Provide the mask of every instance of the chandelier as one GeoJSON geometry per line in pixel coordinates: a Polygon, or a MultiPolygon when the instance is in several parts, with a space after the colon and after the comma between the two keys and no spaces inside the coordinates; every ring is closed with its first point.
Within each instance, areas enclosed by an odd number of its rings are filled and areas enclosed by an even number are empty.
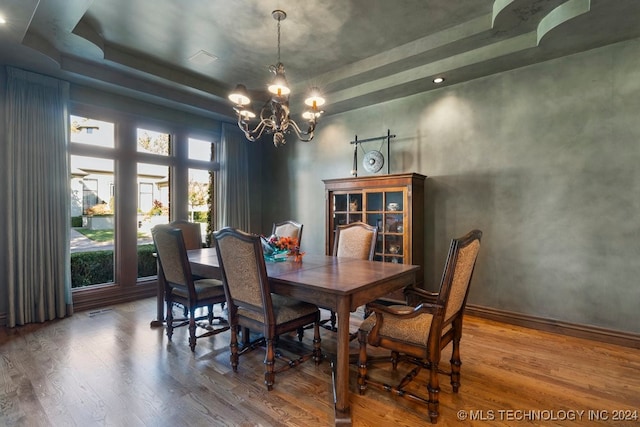
{"type": "Polygon", "coordinates": [[[317,88],[313,88],[305,102],[308,108],[302,113],[302,118],[307,121],[307,129],[303,130],[290,116],[289,101],[290,89],[286,80],[284,64],[280,61],[280,22],[286,19],[286,13],[281,10],[274,10],[271,15],[277,22],[277,47],[278,61],[276,65],[272,65],[268,68],[275,76],[268,88],[271,97],[262,107],[259,114],[259,123],[251,130],[249,126],[249,121],[257,116],[250,107],[251,102],[247,89],[244,85],[238,84],[232,93],[228,97],[235,104],[234,109],[237,114],[239,127],[249,141],[256,141],[266,130],[266,134],[273,134],[273,142],[276,147],[280,147],[286,143],[285,134],[293,130],[300,140],[307,142],[313,139],[316,123],[323,111],[319,109],[326,101],[321,97],[317,88]]]}

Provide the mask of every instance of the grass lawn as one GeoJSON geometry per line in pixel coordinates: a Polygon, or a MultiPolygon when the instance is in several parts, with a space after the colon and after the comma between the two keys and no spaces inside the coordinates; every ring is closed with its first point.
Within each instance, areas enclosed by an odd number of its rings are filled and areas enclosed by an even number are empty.
{"type": "MultiPolygon", "coordinates": [[[[114,229],[98,230],[93,230],[85,228],[75,228],[75,230],[82,234],[86,237],[96,242],[108,242],[114,240],[114,229]]],[[[144,233],[138,232],[138,238],[150,237],[145,233],[144,233]]]]}

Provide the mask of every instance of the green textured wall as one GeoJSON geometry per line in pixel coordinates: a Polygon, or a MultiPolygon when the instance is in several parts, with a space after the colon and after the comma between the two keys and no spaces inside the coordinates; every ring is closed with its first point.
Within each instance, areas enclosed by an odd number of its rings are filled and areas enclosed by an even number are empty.
{"type": "MultiPolygon", "coordinates": [[[[353,157],[351,140],[383,135],[389,130],[398,136],[391,142],[390,173],[415,171],[429,176],[427,187],[425,241],[427,250],[425,279],[436,290],[450,239],[476,227],[484,231],[483,244],[469,303],[533,316],[636,333],[640,332],[640,238],[640,39],[626,42],[361,109],[325,118],[313,143],[289,142],[285,149],[265,149],[263,184],[263,228],[286,215],[305,223],[303,249],[313,252],[324,251],[324,178],[348,177],[353,157]]],[[[363,145],[364,150],[381,149],[379,141],[363,145]]]]}

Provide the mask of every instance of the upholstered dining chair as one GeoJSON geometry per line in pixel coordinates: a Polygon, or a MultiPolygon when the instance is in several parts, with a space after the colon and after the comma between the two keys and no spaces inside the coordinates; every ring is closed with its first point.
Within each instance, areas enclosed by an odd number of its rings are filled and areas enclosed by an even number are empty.
{"type": "MultiPolygon", "coordinates": [[[[355,222],[349,224],[338,226],[335,233],[333,249],[333,256],[340,257],[364,259],[365,260],[373,260],[377,236],[377,227],[361,222],[355,222]]],[[[330,319],[323,319],[322,324],[324,325],[329,321],[331,326],[325,328],[335,331],[336,315],[332,310],[330,314],[330,319]]]]}
{"type": "MultiPolygon", "coordinates": [[[[201,231],[201,227],[199,223],[192,222],[185,220],[175,220],[169,223],[172,227],[182,230],[182,232],[186,250],[199,249],[203,248],[203,243],[201,231]]],[[[183,307],[184,317],[188,316],[187,307],[183,307]]],[[[203,278],[193,274],[193,278],[195,281],[203,278]]],[[[207,309],[213,314],[213,305],[207,309]]],[[[221,305],[224,306],[224,301],[221,305]]]]}
{"type": "Polygon", "coordinates": [[[375,247],[377,236],[377,228],[363,222],[355,222],[350,224],[342,225],[337,227],[334,241],[333,256],[363,259],[368,260],[372,260],[375,252],[375,247]]]}
{"type": "Polygon", "coordinates": [[[203,247],[203,243],[201,231],[201,227],[199,223],[192,222],[185,220],[175,220],[169,223],[172,227],[180,229],[182,232],[186,250],[190,250],[195,249],[200,249],[203,247]]]}
{"type": "Polygon", "coordinates": [[[360,394],[364,394],[368,385],[425,403],[428,407],[428,414],[432,423],[437,423],[439,412],[439,402],[438,397],[440,389],[438,374],[450,375],[453,393],[457,393],[460,385],[460,368],[461,364],[459,343],[462,335],[462,321],[468,293],[480,246],[482,231],[474,230],[462,237],[452,240],[445,266],[438,293],[433,293],[409,286],[404,290],[408,301],[413,301],[413,304],[387,306],[376,304],[367,305],[373,314],[363,321],[359,328],[358,337],[360,346],[358,365],[358,387],[360,394]],[[379,347],[391,350],[391,358],[385,356],[384,361],[391,362],[394,372],[402,361],[416,366],[395,386],[381,383],[372,379],[368,373],[369,365],[384,359],[367,359],[367,345],[379,347]],[[407,387],[423,368],[429,370],[428,381],[426,388],[429,394],[410,391],[407,387]],[[452,353],[449,371],[445,371],[440,365],[442,350],[452,342],[452,353]]]}
{"type": "Polygon", "coordinates": [[[303,226],[303,224],[297,222],[292,220],[287,220],[280,222],[274,223],[272,229],[272,235],[275,235],[279,237],[287,237],[296,238],[298,241],[298,246],[301,246],[303,226]]]}
{"type": "Polygon", "coordinates": [[[190,266],[182,230],[175,228],[169,224],[155,225],[152,230],[152,234],[158,258],[158,276],[165,283],[166,320],[165,318],[167,338],[171,341],[174,328],[187,325],[189,330],[189,343],[191,350],[195,352],[196,339],[214,335],[229,329],[226,319],[219,317],[214,317],[213,312],[210,308],[215,304],[224,303],[226,299],[222,282],[215,279],[204,279],[194,280],[190,266]],[[210,329],[200,335],[196,335],[197,327],[196,322],[206,318],[211,326],[214,320],[218,320],[222,326],[210,329]],[[186,319],[173,319],[172,308],[175,302],[185,307],[188,314],[186,319]],[[209,310],[207,315],[196,317],[196,309],[207,306],[209,310]]]}
{"type": "Polygon", "coordinates": [[[235,229],[226,227],[214,233],[214,241],[222,274],[227,301],[231,331],[230,349],[231,353],[230,360],[234,372],[238,369],[239,356],[255,348],[264,341],[266,348],[264,381],[268,390],[272,390],[276,375],[313,357],[316,364],[320,363],[322,359],[319,329],[319,310],[317,306],[288,297],[271,293],[260,237],[235,229]],[[289,332],[299,331],[307,324],[314,324],[313,352],[306,351],[293,361],[280,353],[276,354],[275,347],[279,336],[289,332]],[[249,342],[248,330],[262,331],[263,336],[256,341],[249,342]],[[243,347],[239,352],[238,339],[239,328],[243,328],[243,347]],[[288,362],[276,369],[275,362],[276,356],[288,362]]]}

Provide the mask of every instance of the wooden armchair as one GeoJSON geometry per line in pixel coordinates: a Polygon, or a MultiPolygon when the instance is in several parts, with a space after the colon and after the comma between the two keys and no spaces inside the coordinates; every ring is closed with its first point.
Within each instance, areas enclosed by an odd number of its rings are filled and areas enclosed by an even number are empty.
{"type": "Polygon", "coordinates": [[[158,274],[165,286],[166,318],[167,338],[171,340],[174,328],[189,325],[189,346],[194,352],[197,339],[217,334],[229,329],[226,319],[219,317],[214,317],[213,312],[210,308],[215,304],[224,303],[226,300],[221,280],[205,279],[194,280],[188,258],[182,231],[168,224],[156,225],[152,230],[152,234],[158,258],[158,274]],[[214,318],[218,320],[225,326],[209,330],[196,336],[197,322],[206,318],[212,326],[214,318]],[[184,319],[173,319],[172,308],[175,302],[184,306],[188,317],[184,319]],[[207,316],[196,317],[195,310],[202,307],[209,307],[207,316]]]}
{"type": "Polygon", "coordinates": [[[428,407],[429,416],[432,423],[437,423],[439,406],[438,395],[440,391],[438,373],[450,375],[453,392],[457,393],[460,385],[460,368],[461,364],[459,346],[462,333],[462,321],[470,284],[480,246],[482,233],[476,229],[460,238],[452,240],[441,282],[439,294],[435,294],[411,287],[405,290],[408,301],[420,302],[417,306],[407,305],[394,305],[388,307],[372,303],[368,307],[374,314],[365,319],[359,328],[358,335],[360,346],[358,366],[358,386],[360,394],[364,394],[368,385],[425,403],[428,407]],[[368,365],[381,360],[367,360],[366,344],[391,350],[391,358],[385,358],[395,371],[400,362],[406,361],[415,366],[396,386],[383,384],[370,378],[368,374],[368,365]],[[428,396],[422,396],[408,390],[407,386],[418,374],[422,368],[429,369],[429,377],[427,386],[428,396]],[[441,352],[451,341],[453,344],[450,371],[444,371],[440,366],[441,352]]]}
{"type": "Polygon", "coordinates": [[[259,343],[266,342],[265,371],[265,382],[268,390],[272,390],[275,380],[275,375],[299,364],[312,357],[317,365],[322,359],[320,345],[319,322],[320,313],[317,306],[288,297],[271,293],[260,237],[231,228],[223,228],[214,234],[214,241],[222,273],[231,326],[230,359],[233,370],[237,372],[239,356],[257,347],[259,343]],[[304,325],[314,324],[313,351],[304,353],[294,360],[288,359],[282,354],[276,354],[275,347],[279,336],[292,331],[301,331],[304,325]],[[248,330],[262,331],[263,335],[257,342],[249,343],[248,330]],[[243,347],[239,352],[238,339],[238,329],[243,327],[243,347]],[[288,362],[276,369],[275,364],[276,356],[288,362]]]}

